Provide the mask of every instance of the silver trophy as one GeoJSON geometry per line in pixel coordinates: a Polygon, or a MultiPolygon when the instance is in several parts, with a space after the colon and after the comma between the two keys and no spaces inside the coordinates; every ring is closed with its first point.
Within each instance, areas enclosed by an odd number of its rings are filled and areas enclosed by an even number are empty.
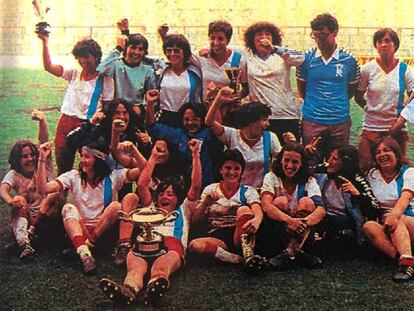
{"type": "Polygon", "coordinates": [[[40,19],[40,23],[39,21],[35,26],[35,33],[41,35],[46,35],[50,33],[50,30],[51,26],[45,21],[45,17],[47,13],[50,9],[49,7],[43,8],[41,0],[33,0],[32,2],[33,8],[34,6],[36,16],[40,19]]]}
{"type": "Polygon", "coordinates": [[[146,207],[134,210],[128,213],[121,211],[118,214],[119,219],[129,222],[135,226],[141,228],[142,232],[138,234],[133,251],[133,255],[145,258],[153,257],[157,257],[166,253],[166,250],[163,241],[163,235],[153,229],[155,227],[167,222],[170,222],[176,220],[179,214],[175,211],[168,213],[165,209],[154,207],[146,207]]]}

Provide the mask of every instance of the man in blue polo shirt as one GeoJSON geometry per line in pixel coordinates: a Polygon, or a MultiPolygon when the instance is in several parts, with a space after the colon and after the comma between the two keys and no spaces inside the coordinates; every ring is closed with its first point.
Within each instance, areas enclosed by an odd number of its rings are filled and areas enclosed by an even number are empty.
{"type": "Polygon", "coordinates": [[[302,110],[303,118],[302,129],[303,141],[305,145],[310,144],[317,137],[321,137],[316,154],[318,161],[328,158],[332,150],[349,143],[351,121],[349,111],[349,100],[354,95],[359,77],[359,67],[355,58],[350,54],[337,46],[336,39],[338,31],[338,23],[335,17],[328,13],[324,13],[317,16],[311,23],[311,36],[315,41],[317,48],[312,49],[305,53],[305,59],[302,65],[297,68],[296,76],[299,93],[304,99],[302,110]]]}

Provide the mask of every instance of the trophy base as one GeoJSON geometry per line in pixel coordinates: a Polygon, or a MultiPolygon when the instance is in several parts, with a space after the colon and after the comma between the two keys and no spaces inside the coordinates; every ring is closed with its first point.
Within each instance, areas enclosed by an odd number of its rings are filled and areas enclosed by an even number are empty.
{"type": "Polygon", "coordinates": [[[157,257],[162,255],[166,253],[163,242],[163,237],[159,234],[155,232],[153,234],[152,240],[148,240],[140,236],[137,236],[137,238],[134,250],[133,249],[133,254],[136,256],[146,258],[157,257]]]}
{"type": "Polygon", "coordinates": [[[40,22],[35,25],[36,26],[35,33],[38,34],[46,35],[50,33],[51,31],[51,26],[46,22],[40,22]]]}

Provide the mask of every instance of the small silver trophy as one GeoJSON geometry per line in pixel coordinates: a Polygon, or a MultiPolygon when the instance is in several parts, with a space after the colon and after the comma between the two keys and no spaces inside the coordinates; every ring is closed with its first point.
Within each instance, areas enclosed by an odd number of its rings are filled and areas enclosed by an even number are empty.
{"type": "Polygon", "coordinates": [[[139,227],[143,230],[136,238],[133,254],[136,256],[146,258],[153,257],[157,257],[166,253],[165,247],[163,241],[163,235],[155,231],[153,228],[167,222],[170,222],[176,220],[179,214],[175,211],[168,213],[165,209],[154,207],[148,207],[144,208],[140,208],[127,213],[122,211],[118,212],[119,219],[129,222],[135,226],[139,227]]]}
{"type": "Polygon", "coordinates": [[[36,24],[35,33],[41,35],[46,35],[50,33],[50,30],[51,26],[45,21],[45,17],[47,13],[50,9],[49,7],[43,8],[41,1],[42,0],[33,0],[32,2],[33,8],[34,6],[36,16],[41,20],[36,24]]]}

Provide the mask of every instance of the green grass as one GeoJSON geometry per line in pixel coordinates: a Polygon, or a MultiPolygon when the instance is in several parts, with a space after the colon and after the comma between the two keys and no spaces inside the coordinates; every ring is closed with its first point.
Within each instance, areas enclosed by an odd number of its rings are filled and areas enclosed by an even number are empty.
{"type": "MultiPolygon", "coordinates": [[[[324,269],[312,271],[300,268],[291,272],[266,272],[256,276],[248,276],[235,266],[214,265],[203,266],[190,259],[186,268],[172,279],[173,287],[157,308],[140,307],[149,310],[352,310],[410,310],[414,304],[414,283],[396,284],[390,280],[395,268],[393,264],[371,249],[359,251],[344,247],[338,246],[331,250],[322,250],[321,255],[324,260],[324,269]]],[[[81,274],[78,261],[68,261],[59,256],[55,246],[40,252],[34,262],[26,265],[21,263],[15,253],[5,249],[5,245],[12,241],[8,225],[10,208],[1,203],[0,208],[0,310],[118,310],[101,293],[98,286],[99,278],[110,275],[118,280],[122,280],[124,273],[123,269],[114,267],[109,256],[98,257],[98,277],[86,277],[81,274]]],[[[59,109],[65,88],[65,82],[41,71],[18,69],[0,69],[0,108],[1,114],[0,129],[0,178],[8,171],[7,159],[10,146],[17,140],[24,138],[36,140],[38,124],[30,119],[30,113],[33,108],[46,110],[52,137],[59,109]]],[[[361,120],[361,109],[352,104],[352,143],[357,143],[361,120]]],[[[411,139],[410,158],[414,161],[411,139]]]]}

